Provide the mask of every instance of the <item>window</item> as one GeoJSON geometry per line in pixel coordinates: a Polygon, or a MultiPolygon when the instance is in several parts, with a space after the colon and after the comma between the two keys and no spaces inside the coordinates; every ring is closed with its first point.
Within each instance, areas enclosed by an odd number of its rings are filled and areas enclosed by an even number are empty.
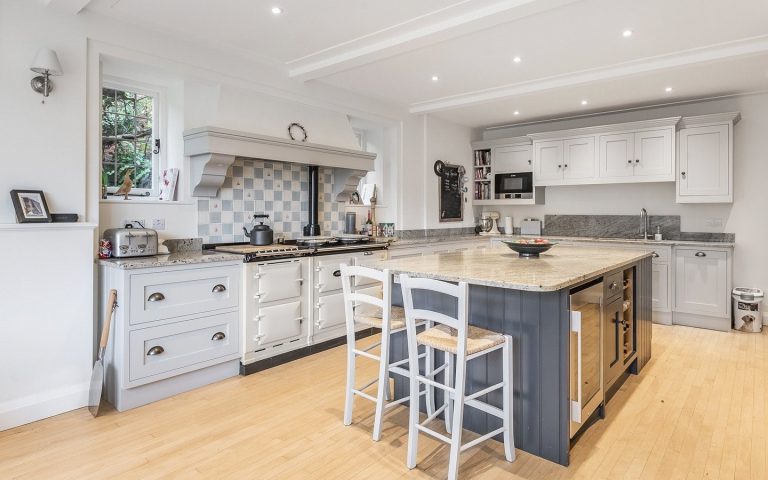
{"type": "Polygon", "coordinates": [[[158,194],[159,160],[161,143],[158,117],[159,105],[159,93],[123,85],[105,83],[102,87],[102,183],[108,193],[115,193],[129,173],[133,184],[132,194],[149,196],[158,194]]]}

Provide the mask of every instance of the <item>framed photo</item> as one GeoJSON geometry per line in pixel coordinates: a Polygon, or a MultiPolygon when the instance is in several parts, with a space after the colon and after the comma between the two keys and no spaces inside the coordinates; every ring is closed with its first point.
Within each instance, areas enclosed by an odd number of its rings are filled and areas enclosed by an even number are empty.
{"type": "Polygon", "coordinates": [[[51,222],[51,217],[43,192],[38,190],[11,190],[11,195],[18,223],[46,223],[51,222]]]}

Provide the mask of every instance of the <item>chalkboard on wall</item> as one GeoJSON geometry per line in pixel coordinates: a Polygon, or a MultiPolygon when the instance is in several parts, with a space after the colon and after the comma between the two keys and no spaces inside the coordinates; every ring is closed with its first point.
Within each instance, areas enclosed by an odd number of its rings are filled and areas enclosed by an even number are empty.
{"type": "Polygon", "coordinates": [[[440,222],[454,222],[463,220],[463,188],[464,166],[445,164],[439,161],[435,165],[435,171],[439,176],[439,193],[440,197],[439,202],[440,222]]]}

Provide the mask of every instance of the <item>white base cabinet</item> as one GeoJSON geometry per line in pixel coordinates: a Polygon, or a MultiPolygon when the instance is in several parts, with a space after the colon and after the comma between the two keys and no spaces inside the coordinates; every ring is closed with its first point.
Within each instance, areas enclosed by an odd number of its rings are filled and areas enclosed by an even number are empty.
{"type": "Polygon", "coordinates": [[[728,251],[702,248],[675,248],[675,312],[727,318],[730,316],[730,256],[728,251]]]}
{"type": "Polygon", "coordinates": [[[107,294],[111,288],[117,290],[117,308],[114,315],[110,340],[105,357],[107,376],[106,388],[108,400],[120,411],[139,406],[236,375],[239,371],[241,273],[242,263],[238,261],[212,264],[183,265],[159,268],[127,269],[104,265],[100,265],[101,312],[105,311],[107,294]]]}

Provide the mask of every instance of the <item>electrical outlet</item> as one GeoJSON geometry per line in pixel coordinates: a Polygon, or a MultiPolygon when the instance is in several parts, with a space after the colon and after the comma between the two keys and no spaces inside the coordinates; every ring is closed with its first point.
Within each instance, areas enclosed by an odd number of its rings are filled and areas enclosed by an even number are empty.
{"type": "Polygon", "coordinates": [[[710,227],[722,228],[723,226],[723,219],[721,218],[707,218],[706,221],[706,225],[710,227]]]}
{"type": "Polygon", "coordinates": [[[142,227],[146,225],[146,223],[144,219],[124,219],[121,224],[121,226],[130,225],[134,228],[144,228],[142,227]]]}
{"type": "Polygon", "coordinates": [[[163,218],[152,219],[152,224],[151,228],[157,230],[165,230],[165,219],[163,218]]]}

